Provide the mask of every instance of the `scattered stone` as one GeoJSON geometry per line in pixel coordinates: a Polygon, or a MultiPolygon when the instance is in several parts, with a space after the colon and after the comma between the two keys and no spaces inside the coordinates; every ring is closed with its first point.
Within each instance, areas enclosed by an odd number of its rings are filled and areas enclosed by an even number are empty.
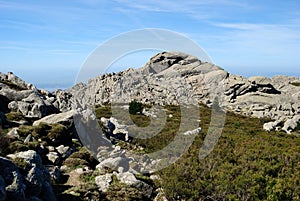
{"type": "Polygon", "coordinates": [[[30,134],[25,138],[24,143],[27,143],[31,141],[32,139],[32,135],[30,134]]]}
{"type": "Polygon", "coordinates": [[[101,175],[96,177],[95,180],[96,185],[98,186],[99,190],[103,192],[107,192],[108,189],[112,181],[112,175],[114,174],[104,174],[106,175],[101,175]]]}
{"type": "Polygon", "coordinates": [[[116,171],[121,172],[128,171],[129,169],[129,163],[127,159],[125,158],[119,157],[115,157],[117,158],[108,158],[104,160],[96,166],[97,169],[101,172],[102,172],[106,169],[110,169],[112,171],[116,171]]]}
{"type": "Polygon", "coordinates": [[[19,128],[12,128],[7,134],[8,137],[12,139],[14,139],[19,138],[18,131],[19,128]]]}
{"type": "Polygon", "coordinates": [[[63,157],[61,158],[66,158],[70,156],[72,153],[72,151],[70,147],[68,146],[61,145],[57,147],[56,148],[57,152],[63,157]]]}
{"type": "Polygon", "coordinates": [[[57,152],[50,152],[46,155],[49,161],[53,163],[52,164],[56,165],[60,164],[61,160],[61,159],[57,152]]]}

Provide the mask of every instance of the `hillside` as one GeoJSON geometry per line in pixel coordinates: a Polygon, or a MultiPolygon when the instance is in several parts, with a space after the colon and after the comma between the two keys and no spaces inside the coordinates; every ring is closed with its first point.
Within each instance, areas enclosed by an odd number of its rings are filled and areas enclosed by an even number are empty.
{"type": "Polygon", "coordinates": [[[220,67],[199,60],[193,56],[176,52],[164,52],[153,56],[144,67],[137,69],[129,69],[122,72],[105,74],[92,79],[86,84],[80,83],[69,89],[49,92],[24,81],[12,73],[0,74],[0,123],[1,127],[0,144],[0,201],[11,200],[27,201],[32,200],[198,200],[300,200],[300,101],[300,78],[284,76],[269,78],[259,76],[248,78],[230,74],[220,67]]]}

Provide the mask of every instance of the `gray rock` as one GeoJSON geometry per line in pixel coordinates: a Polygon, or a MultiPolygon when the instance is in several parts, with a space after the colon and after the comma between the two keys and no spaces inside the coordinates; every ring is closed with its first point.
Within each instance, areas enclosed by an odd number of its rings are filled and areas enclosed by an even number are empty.
{"type": "Polygon", "coordinates": [[[120,124],[117,119],[112,117],[108,119],[107,119],[103,117],[100,119],[104,126],[108,128],[108,133],[109,135],[114,137],[115,138],[127,141],[129,140],[129,136],[127,128],[127,126],[125,125],[120,124]]]}
{"type": "Polygon", "coordinates": [[[122,183],[124,183],[130,185],[137,183],[138,181],[134,175],[135,174],[133,174],[129,172],[123,172],[125,173],[120,173],[116,174],[117,179],[122,183]]]}
{"type": "Polygon", "coordinates": [[[34,164],[38,167],[43,167],[42,160],[38,153],[37,152],[33,150],[27,150],[29,151],[20,152],[15,154],[15,157],[18,158],[23,159],[29,164],[34,164]]]}
{"type": "Polygon", "coordinates": [[[46,155],[49,161],[53,163],[51,164],[57,165],[61,162],[61,158],[58,154],[57,152],[50,152],[46,155]]]}
{"type": "Polygon", "coordinates": [[[30,134],[25,138],[24,143],[28,143],[28,142],[32,141],[32,135],[30,134]]]}
{"type": "MultiPolygon", "coordinates": [[[[25,169],[23,170],[25,175],[23,176],[25,180],[26,188],[26,192],[31,195],[41,197],[42,200],[50,200],[48,201],[56,200],[53,190],[50,184],[50,179],[51,181],[50,175],[48,170],[43,166],[41,157],[34,151],[32,150],[28,150],[30,151],[20,152],[14,155],[12,155],[12,158],[19,159],[23,159],[27,164],[25,169]]],[[[20,187],[17,188],[20,189],[20,187]]]]}
{"type": "Polygon", "coordinates": [[[68,128],[72,126],[73,122],[73,112],[72,110],[67,112],[57,114],[53,114],[45,117],[41,119],[34,122],[33,125],[34,126],[36,126],[43,122],[44,123],[49,124],[53,124],[58,123],[64,125],[68,128]]]}
{"type": "Polygon", "coordinates": [[[135,188],[139,189],[143,194],[144,195],[148,197],[151,197],[153,190],[153,188],[151,186],[144,182],[136,179],[136,178],[132,173],[128,172],[126,172],[122,173],[116,174],[117,179],[122,183],[124,183],[135,188]]]}
{"type": "Polygon", "coordinates": [[[38,196],[41,193],[42,187],[44,180],[43,171],[40,169],[34,164],[33,165],[33,166],[29,171],[25,179],[26,181],[28,191],[30,190],[29,194],[34,196],[38,196]]]}
{"type": "Polygon", "coordinates": [[[23,182],[22,177],[19,172],[14,172],[16,171],[12,172],[13,178],[13,180],[11,184],[7,186],[6,185],[7,199],[9,200],[20,201],[24,201],[26,200],[25,196],[25,192],[26,186],[23,182]]]}
{"type": "Polygon", "coordinates": [[[2,178],[2,186],[2,190],[0,190],[4,196],[6,193],[7,200],[25,201],[25,189],[26,187],[22,178],[23,178],[19,171],[18,167],[8,159],[1,157],[0,158],[0,175],[2,178]],[[6,192],[3,192],[3,183],[7,185],[8,186],[4,186],[6,192]]]}
{"type": "Polygon", "coordinates": [[[95,180],[96,185],[98,186],[99,190],[103,192],[107,192],[108,189],[112,181],[112,174],[104,174],[106,175],[101,175],[96,177],[95,180]]]}
{"type": "Polygon", "coordinates": [[[128,171],[129,169],[129,164],[128,159],[120,157],[115,157],[117,158],[108,158],[104,160],[99,164],[98,164],[96,168],[101,172],[103,172],[103,169],[107,169],[107,168],[113,171],[123,172],[124,171],[128,171]]]}
{"type": "Polygon", "coordinates": [[[12,111],[18,111],[18,102],[17,101],[13,101],[8,104],[8,108],[12,111]]]}
{"type": "Polygon", "coordinates": [[[293,131],[294,131],[296,127],[297,127],[300,122],[300,115],[297,115],[295,116],[291,119],[286,120],[284,124],[284,127],[281,129],[283,130],[289,134],[293,131]]]}
{"type": "Polygon", "coordinates": [[[66,158],[70,156],[72,153],[72,151],[70,147],[68,146],[61,145],[57,147],[56,148],[57,152],[63,157],[61,158],[66,158]]]}

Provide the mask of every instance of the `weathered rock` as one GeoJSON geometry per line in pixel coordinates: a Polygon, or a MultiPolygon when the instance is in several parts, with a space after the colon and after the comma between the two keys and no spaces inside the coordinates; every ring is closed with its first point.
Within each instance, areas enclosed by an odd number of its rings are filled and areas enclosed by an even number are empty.
{"type": "Polygon", "coordinates": [[[72,126],[73,122],[73,112],[72,110],[67,112],[57,114],[53,114],[45,117],[41,119],[34,122],[33,125],[34,126],[36,126],[40,124],[40,123],[53,124],[58,123],[64,125],[68,128],[72,126]]]}
{"type": "Polygon", "coordinates": [[[24,143],[28,143],[28,142],[32,141],[32,135],[30,134],[25,138],[24,143]]]}
{"type": "Polygon", "coordinates": [[[96,177],[95,180],[95,182],[98,187],[100,191],[105,192],[107,191],[112,181],[112,175],[114,174],[104,174],[106,175],[101,175],[96,177]]]}
{"type": "Polygon", "coordinates": [[[150,197],[152,193],[153,189],[151,186],[142,181],[136,179],[136,178],[132,173],[128,172],[126,172],[122,173],[116,174],[117,179],[122,183],[128,184],[129,185],[140,190],[145,196],[150,197]]]}
{"type": "Polygon", "coordinates": [[[62,112],[66,112],[71,110],[72,109],[72,105],[70,99],[71,101],[72,95],[72,94],[66,91],[58,90],[57,90],[52,94],[56,97],[53,100],[53,105],[57,108],[62,112]]]}
{"type": "Polygon", "coordinates": [[[32,167],[29,171],[25,179],[26,179],[27,188],[29,192],[30,195],[37,196],[41,193],[42,187],[44,180],[43,173],[34,163],[32,167]]]}
{"type": "Polygon", "coordinates": [[[104,126],[108,128],[108,132],[107,133],[111,136],[117,139],[119,139],[127,141],[129,140],[129,136],[128,132],[127,127],[126,125],[119,124],[117,119],[116,119],[112,117],[108,119],[107,119],[103,117],[100,119],[104,126]]]}
{"type": "Polygon", "coordinates": [[[300,115],[297,115],[295,116],[291,119],[286,120],[282,129],[283,130],[289,134],[298,126],[299,123],[300,125],[300,115]]]}
{"type": "MultiPolygon", "coordinates": [[[[9,160],[5,158],[1,157],[0,158],[0,175],[3,178],[5,185],[6,183],[5,190],[7,192],[2,194],[6,194],[8,200],[25,201],[25,189],[26,187],[24,183],[21,175],[17,166],[9,160]]],[[[2,185],[3,187],[3,182],[2,185]]]]}
{"type": "MultiPolygon", "coordinates": [[[[50,179],[51,181],[50,175],[48,170],[43,166],[41,157],[35,151],[31,150],[23,152],[21,152],[9,156],[11,157],[15,160],[19,160],[24,161],[21,163],[25,163],[22,167],[24,173],[23,178],[24,178],[24,182],[23,186],[24,186],[23,192],[24,192],[26,188],[26,194],[33,196],[37,196],[41,198],[43,200],[51,201],[55,201],[56,199],[51,185],[50,184],[50,179]]],[[[19,181],[19,185],[14,185],[8,188],[13,189],[23,189],[21,188],[20,187],[20,183],[19,181]]],[[[15,179],[16,183],[17,181],[19,180],[15,179]]],[[[9,192],[8,195],[9,197],[9,192]]]]}
{"type": "Polygon", "coordinates": [[[53,163],[52,164],[56,165],[60,164],[61,160],[61,159],[57,152],[50,152],[46,155],[49,161],[53,163]]]}
{"type": "Polygon", "coordinates": [[[104,160],[99,164],[98,164],[96,168],[101,172],[103,172],[103,169],[109,169],[113,171],[123,172],[124,171],[128,171],[129,169],[129,164],[128,159],[120,157],[115,157],[117,158],[108,158],[104,160]]]}
{"type": "Polygon", "coordinates": [[[68,146],[61,145],[57,147],[56,148],[57,152],[61,155],[62,158],[66,158],[70,156],[72,153],[72,151],[70,147],[68,146]]]}

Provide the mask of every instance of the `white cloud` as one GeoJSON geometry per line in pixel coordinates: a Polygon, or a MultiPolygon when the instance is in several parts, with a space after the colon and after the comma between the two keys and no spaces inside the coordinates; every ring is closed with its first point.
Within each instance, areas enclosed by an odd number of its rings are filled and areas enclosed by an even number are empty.
{"type": "Polygon", "coordinates": [[[119,4],[121,9],[128,9],[133,12],[153,12],[174,13],[178,13],[185,14],[192,17],[199,19],[210,19],[210,18],[219,16],[222,14],[215,12],[211,12],[212,9],[225,7],[230,6],[228,7],[245,8],[249,9],[253,7],[246,3],[240,3],[236,1],[230,0],[207,0],[203,1],[188,0],[184,1],[172,0],[142,0],[144,1],[138,0],[114,0],[119,4]]]}

